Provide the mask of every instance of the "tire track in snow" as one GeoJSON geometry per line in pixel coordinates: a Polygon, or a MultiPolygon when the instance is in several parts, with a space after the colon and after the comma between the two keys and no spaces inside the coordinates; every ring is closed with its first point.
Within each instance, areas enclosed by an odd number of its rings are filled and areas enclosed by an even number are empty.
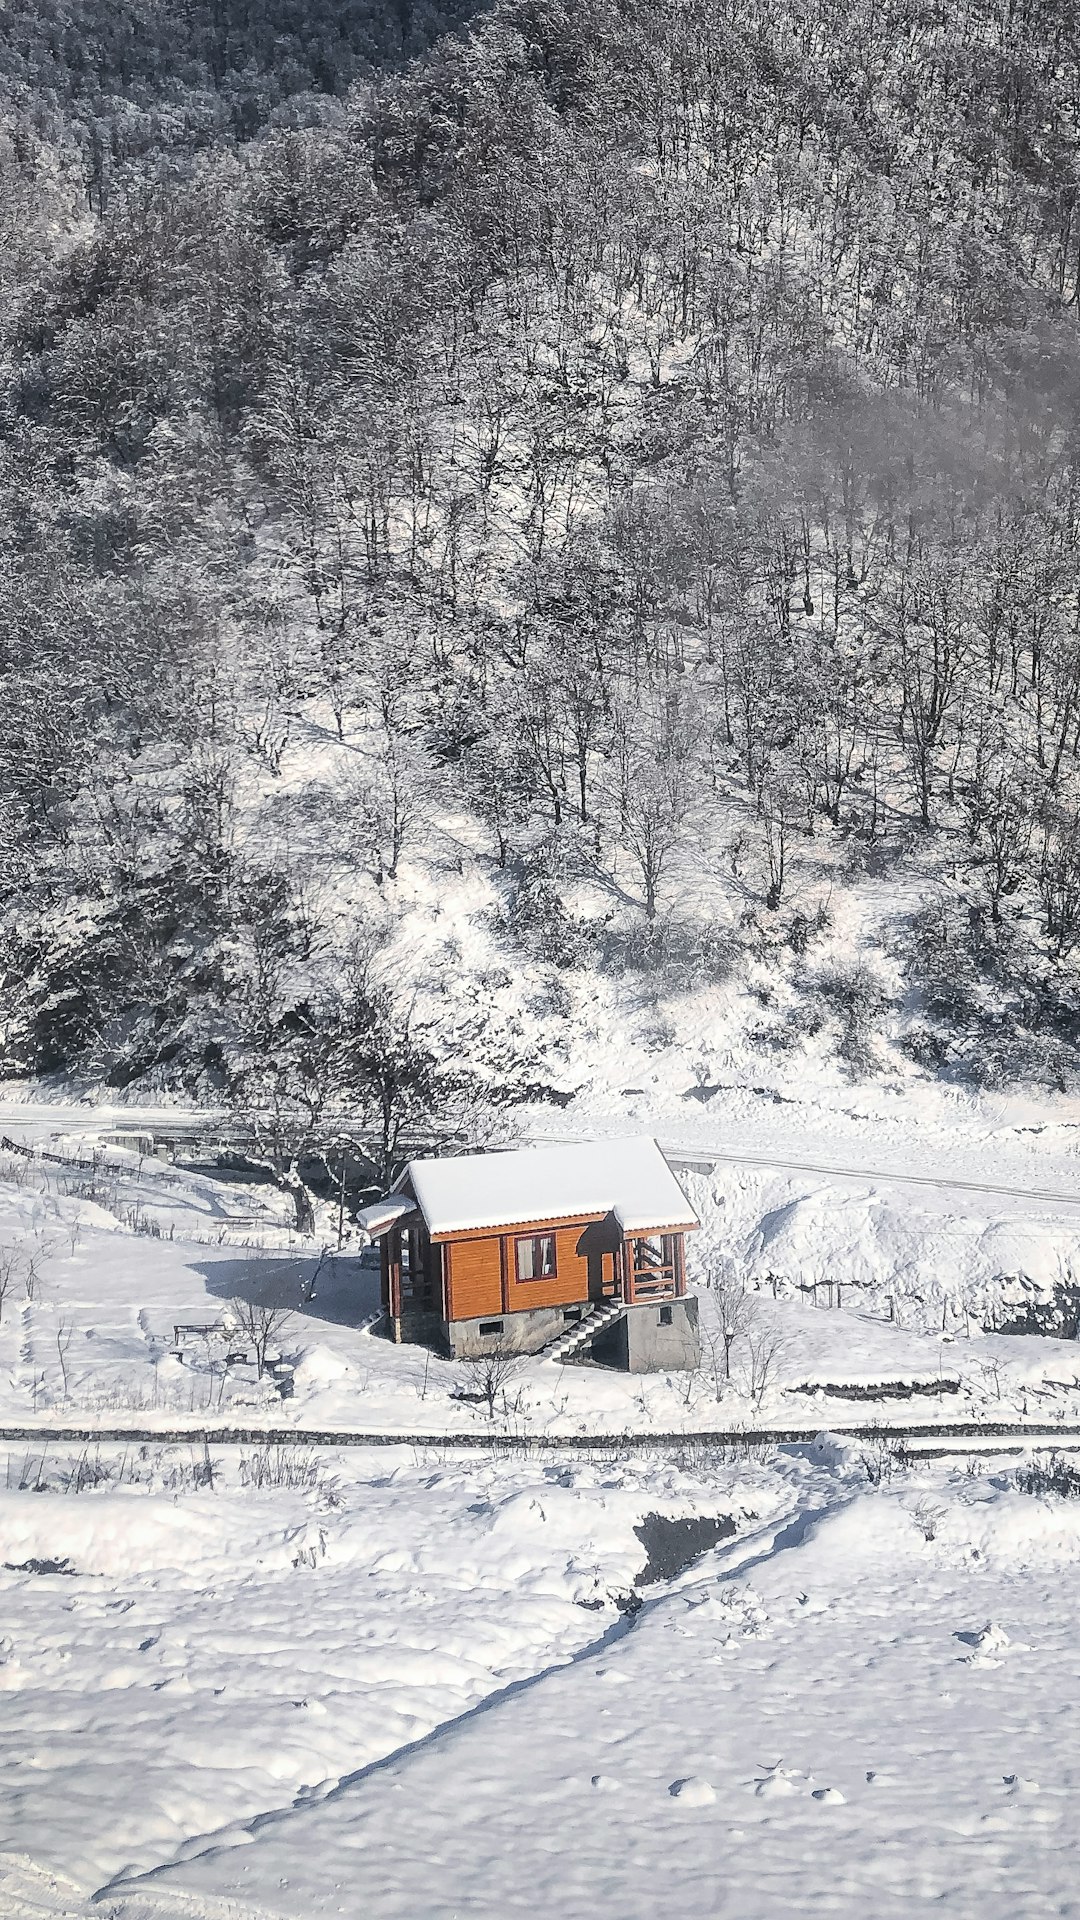
{"type": "Polygon", "coordinates": [[[231,1899],[219,1900],[170,1889],[168,1896],[140,1892],[136,1900],[99,1895],[84,1890],[28,1857],[0,1853],[0,1912],[5,1920],[272,1920],[263,1910],[240,1904],[231,1899]]]}
{"type": "Polygon", "coordinates": [[[0,1908],[5,1920],[84,1920],[89,1911],[85,1894],[71,1881],[40,1865],[28,1856],[0,1852],[0,1908]]]}
{"type": "MultiPolygon", "coordinates": [[[[1080,1189],[1070,1192],[976,1181],[944,1173],[940,1175],[920,1174],[882,1167],[839,1165],[827,1162],[791,1160],[769,1153],[746,1153],[707,1144],[693,1145],[665,1138],[659,1129],[655,1137],[674,1170],[708,1173],[723,1165],[744,1165],[779,1172],[797,1172],[856,1182],[876,1181],[948,1191],[967,1192],[1053,1204],[1080,1207],[1080,1189]]],[[[535,1134],[532,1143],[537,1146],[561,1144],[578,1145],[594,1139],[593,1135],[535,1134]]]]}

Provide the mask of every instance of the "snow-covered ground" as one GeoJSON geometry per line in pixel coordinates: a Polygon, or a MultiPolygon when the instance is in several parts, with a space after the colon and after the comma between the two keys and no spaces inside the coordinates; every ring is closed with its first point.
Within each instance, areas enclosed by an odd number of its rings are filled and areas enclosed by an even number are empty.
{"type": "MultiPolygon", "coordinates": [[[[844,1417],[1080,1420],[1080,1349],[1073,1340],[1019,1338],[980,1330],[1080,1274],[1080,1206],[1073,1201],[1073,1145],[1062,1124],[1049,1144],[1016,1124],[1002,1125],[991,1163],[973,1128],[955,1127],[951,1153],[912,1130],[902,1162],[897,1139],[877,1124],[846,1134],[827,1113],[796,1164],[793,1135],[767,1134],[758,1105],[736,1131],[731,1153],[761,1152],[761,1165],[724,1157],[705,1120],[679,1134],[657,1122],[703,1224],[690,1243],[691,1279],[700,1296],[705,1349],[700,1373],[642,1378],[539,1359],[523,1364],[507,1384],[499,1422],[520,1434],[649,1433],[779,1424],[808,1431],[844,1417]],[[736,1342],[727,1378],[709,1280],[728,1265],[751,1283],[753,1326],[736,1342]],[[812,1158],[845,1173],[803,1171],[812,1158]],[[974,1180],[992,1164],[999,1185],[974,1180]]],[[[322,1242],[297,1237],[287,1197],[270,1187],[222,1181],[108,1144],[113,1121],[90,1110],[10,1107],[0,1114],[0,1134],[38,1152],[0,1151],[0,1259],[9,1274],[0,1320],[0,1423],[12,1425],[279,1426],[408,1435],[486,1431],[487,1415],[469,1393],[468,1369],[416,1347],[394,1348],[369,1325],[379,1306],[374,1255],[336,1248],[335,1221],[327,1217],[322,1242]],[[281,1366],[260,1378],[235,1327],[252,1301],[286,1309],[270,1350],[281,1366]]]]}
{"type": "Polygon", "coordinates": [[[24,1852],[87,1887],[182,1856],[199,1836],[324,1790],[328,1782],[401,1749],[494,1694],[591,1644],[619,1616],[611,1596],[630,1588],[644,1556],[632,1530],[660,1496],[689,1511],[702,1493],[677,1473],[641,1468],[516,1472],[504,1466],[419,1463],[406,1451],[365,1458],[234,1455],[211,1483],[197,1484],[201,1458],[178,1452],[110,1464],[117,1478],[76,1494],[69,1475],[77,1460],[12,1458],[10,1479],[27,1483],[0,1495],[0,1580],[3,1584],[2,1849],[24,1852]]]}
{"type": "Polygon", "coordinates": [[[839,1475],[779,1474],[791,1503],[780,1527],[774,1515],[650,1607],[628,1634],[310,1808],[286,1811],[165,1876],[163,1885],[252,1902],[263,1912],[311,1918],[350,1912],[361,1889],[382,1916],[536,1913],[652,1915],[905,1915],[934,1907],[955,1917],[1075,1912],[1076,1838],[1071,1806],[1080,1780],[1080,1714],[1073,1682],[1072,1586],[1080,1543],[1080,1518],[986,1486],[942,1485],[869,1493],[839,1475]]]}
{"type": "MultiPolygon", "coordinates": [[[[901,1463],[885,1436],[841,1444],[814,1436],[846,1422],[1080,1421],[1078,1344],[979,1332],[993,1302],[1048,1292],[1074,1271],[1080,1240],[1070,1119],[974,1108],[902,1128],[877,1111],[847,1122],[825,1105],[800,1135],[774,1102],[731,1104],[726,1137],[707,1114],[654,1117],[704,1223],[696,1241],[699,1284],[729,1261],[751,1281],[756,1318],[724,1378],[711,1293],[702,1287],[705,1361],[698,1375],[640,1378],[534,1359],[508,1383],[495,1434],[631,1436],[634,1446],[601,1454],[462,1453],[454,1436],[493,1433],[463,1367],[372,1332],[378,1274],[352,1251],[324,1256],[297,1236],[276,1190],[209,1178],[107,1143],[138,1115],[9,1105],[0,1133],[52,1156],[0,1153],[0,1240],[8,1278],[0,1326],[0,1424],[37,1430],[0,1455],[0,1904],[5,1920],[297,1920],[557,1914],[778,1920],[792,1912],[888,1920],[932,1905],[962,1920],[1037,1920],[1076,1911],[1073,1796],[1080,1774],[1080,1715],[1072,1673],[1080,1501],[1022,1493],[992,1438],[969,1467],[901,1463]],[[63,1441],[64,1427],[231,1427],[446,1435],[445,1447],[328,1448],[63,1441]],[[679,1575],[649,1581],[640,1529],[650,1514],[731,1522],[732,1533],[679,1575]],[[266,1378],[214,1332],[252,1299],[289,1307],[266,1378]],[[806,1432],[800,1445],[723,1453],[694,1434],[782,1425],[806,1432]]],[[[563,1135],[617,1130],[615,1112],[560,1114],[563,1135]]]]}
{"type": "Polygon", "coordinates": [[[1074,1682],[1074,1595],[1080,1552],[1080,1502],[1019,1492],[1008,1471],[899,1470],[824,1440],[746,1464],[721,1457],[560,1465],[327,1456],[307,1486],[244,1486],[235,1461],[213,1485],[193,1486],[179,1451],[140,1462],[141,1481],[63,1493],[63,1463],[54,1461],[47,1491],[10,1489],[0,1499],[3,1596],[0,1877],[11,1919],[106,1912],[119,1920],[318,1920],[331,1915],[433,1920],[532,1912],[641,1916],[903,1915],[932,1908],[969,1920],[1074,1912],[1080,1713],[1074,1682]],[[729,1517],[735,1532],[674,1579],[648,1584],[635,1526],[654,1513],[729,1517]],[[30,1570],[63,1557],[65,1572],[30,1570]]]}

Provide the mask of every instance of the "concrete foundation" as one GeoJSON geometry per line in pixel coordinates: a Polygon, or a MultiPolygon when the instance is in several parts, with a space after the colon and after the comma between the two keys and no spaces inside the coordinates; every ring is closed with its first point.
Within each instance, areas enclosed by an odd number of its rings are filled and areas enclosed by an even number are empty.
{"type": "Polygon", "coordinates": [[[525,1354],[537,1352],[584,1316],[584,1306],[572,1305],[563,1307],[544,1308],[453,1322],[446,1326],[446,1336],[453,1358],[475,1358],[492,1351],[502,1350],[525,1354]]]}
{"type": "Polygon", "coordinates": [[[698,1300],[692,1296],[671,1301],[628,1308],[622,1317],[599,1335],[592,1349],[592,1356],[598,1363],[634,1373],[678,1371],[693,1371],[700,1363],[700,1343],[698,1327],[698,1300]]]}
{"type": "Polygon", "coordinates": [[[397,1320],[389,1316],[386,1323],[391,1340],[396,1344],[421,1344],[438,1351],[445,1344],[442,1319],[436,1314],[411,1311],[397,1320]]]}
{"type": "MultiPolygon", "coordinates": [[[[700,1363],[697,1298],[687,1298],[629,1308],[622,1317],[598,1334],[591,1348],[581,1350],[580,1359],[591,1358],[603,1365],[635,1373],[694,1370],[700,1363]]],[[[584,1305],[572,1305],[451,1322],[443,1329],[452,1358],[473,1359],[496,1350],[527,1354],[537,1352],[587,1315],[584,1305]]]]}

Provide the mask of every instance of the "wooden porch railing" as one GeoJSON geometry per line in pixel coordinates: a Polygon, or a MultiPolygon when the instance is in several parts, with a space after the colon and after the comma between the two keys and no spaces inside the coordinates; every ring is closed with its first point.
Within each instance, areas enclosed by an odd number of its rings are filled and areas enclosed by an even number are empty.
{"type": "Polygon", "coordinates": [[[670,1251],[670,1257],[658,1262],[645,1262],[635,1253],[636,1243],[633,1239],[624,1242],[616,1263],[616,1277],[621,1283],[621,1296],[627,1306],[680,1298],[685,1292],[685,1258],[682,1234],[660,1236],[666,1252],[670,1251]]]}

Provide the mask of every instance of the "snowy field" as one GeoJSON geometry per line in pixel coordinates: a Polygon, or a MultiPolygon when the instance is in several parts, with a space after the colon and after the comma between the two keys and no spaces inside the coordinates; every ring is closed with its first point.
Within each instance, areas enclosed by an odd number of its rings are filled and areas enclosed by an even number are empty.
{"type": "Polygon", "coordinates": [[[211,1485],[195,1486],[181,1449],[140,1461],[135,1483],[66,1493],[58,1459],[42,1492],[14,1489],[1,1496],[0,1886],[10,1920],[105,1913],[117,1920],[313,1920],[366,1913],[384,1920],[527,1914],[656,1916],[904,1915],[933,1910],[972,1920],[1075,1914],[1080,1707],[1075,1685],[1075,1592],[1080,1549],[1080,1502],[1018,1492],[1012,1468],[883,1470],[882,1457],[823,1441],[750,1462],[706,1456],[552,1466],[327,1455],[304,1486],[243,1486],[257,1456],[233,1457],[211,1485]],[[655,1512],[729,1519],[735,1531],[673,1579],[648,1582],[636,1526],[655,1512]]]}
{"type": "Polygon", "coordinates": [[[791,1913],[882,1920],[933,1910],[972,1920],[1080,1915],[1073,1802],[1080,1779],[1080,1704],[1074,1678],[1080,1500],[1020,1487],[1022,1464],[988,1434],[976,1459],[904,1461],[889,1423],[1080,1422],[1080,1352],[1075,1342],[980,1332],[994,1302],[1050,1296],[1080,1254],[1071,1121],[1051,1114],[931,1115],[903,1141],[880,1113],[786,1135],[776,1103],[754,1103],[719,1141],[714,1122],[656,1117],[704,1223],[695,1243],[707,1351],[697,1375],[639,1378],[533,1359],[508,1383],[493,1420],[469,1397],[469,1369],[377,1335],[377,1272],[320,1220],[316,1244],[297,1239],[280,1192],[194,1173],[109,1142],[134,1116],[9,1105],[0,1121],[0,1241],[7,1281],[0,1326],[0,1423],[34,1431],[0,1453],[0,1908],[5,1920],[356,1920],[499,1920],[511,1914],[776,1920],[791,1913]],[[723,1375],[708,1279],[728,1261],[750,1279],[755,1318],[723,1375]],[[154,1432],[236,1426],[267,1430],[267,1443],[66,1442],[62,1429],[130,1426],[154,1432]],[[224,1324],[264,1300],[288,1307],[263,1379],[224,1324]],[[454,1436],[598,1436],[608,1451],[464,1453],[454,1436]],[[714,1522],[701,1556],[682,1567],[650,1558],[657,1517],[714,1522]],[[277,1428],[380,1432],[392,1445],[343,1449],[273,1446],[277,1428]],[[806,1433],[800,1444],[716,1449],[695,1434],[783,1426],[806,1433]],[[883,1431],[849,1443],[815,1437],[858,1419],[883,1431]],[[409,1445],[413,1433],[445,1435],[444,1446],[409,1445]],[[756,1381],[752,1341],[772,1357],[756,1381]]]}

